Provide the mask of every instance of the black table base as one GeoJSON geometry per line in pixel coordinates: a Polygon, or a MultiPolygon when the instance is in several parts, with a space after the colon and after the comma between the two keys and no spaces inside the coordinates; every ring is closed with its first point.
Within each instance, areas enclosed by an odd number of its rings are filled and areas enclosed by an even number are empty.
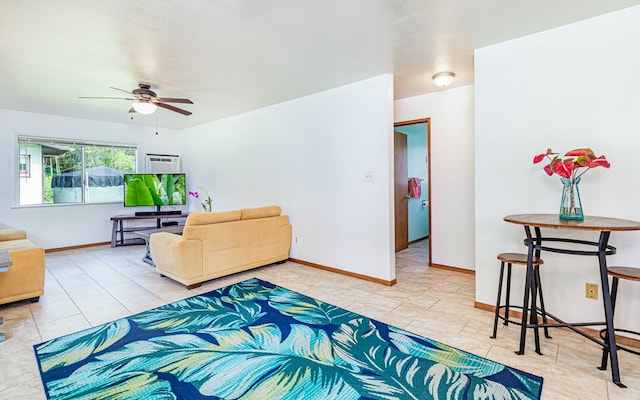
{"type": "MultiPolygon", "coordinates": [[[[524,292],[522,320],[519,349],[515,354],[525,354],[525,348],[527,328],[534,328],[535,352],[542,355],[540,348],[539,329],[544,328],[566,327],[603,347],[608,355],[611,366],[612,379],[614,383],[620,387],[625,388],[620,379],[619,367],[615,334],[607,334],[614,331],[613,320],[613,310],[611,294],[609,287],[606,256],[616,254],[616,248],[608,244],[611,231],[600,231],[599,242],[594,242],[564,238],[543,238],[539,227],[535,227],[535,236],[532,235],[530,226],[524,225],[526,237],[525,244],[528,248],[528,260],[524,292]],[[603,304],[605,316],[605,321],[597,322],[582,322],[572,323],[566,322],[547,312],[546,317],[554,321],[550,323],[538,323],[538,283],[535,277],[535,272],[531,261],[534,257],[540,257],[542,251],[573,255],[592,256],[598,257],[601,283],[603,294],[603,304]],[[548,243],[560,243],[577,244],[596,247],[598,250],[578,250],[556,247],[548,243]],[[578,329],[578,327],[595,326],[604,326],[604,337],[593,336],[578,329]]],[[[606,355],[600,367],[606,368],[606,355]]]]}

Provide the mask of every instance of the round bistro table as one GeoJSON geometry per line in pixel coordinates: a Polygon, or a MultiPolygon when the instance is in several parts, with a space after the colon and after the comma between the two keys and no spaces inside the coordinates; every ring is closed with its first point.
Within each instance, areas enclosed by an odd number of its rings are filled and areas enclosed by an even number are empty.
{"type": "Polygon", "coordinates": [[[608,333],[614,333],[613,318],[613,311],[608,279],[606,256],[616,254],[616,248],[608,244],[611,232],[640,230],[640,222],[616,218],[585,216],[583,221],[571,220],[560,220],[558,214],[517,214],[504,217],[504,221],[524,226],[526,238],[524,242],[528,249],[528,257],[523,304],[522,322],[518,354],[524,354],[527,328],[534,328],[536,353],[540,354],[539,334],[538,329],[542,327],[566,327],[592,341],[609,349],[609,357],[611,364],[612,381],[620,387],[627,387],[620,382],[620,377],[615,334],[607,334],[604,341],[577,328],[583,326],[605,325],[608,333]],[[594,256],[598,258],[605,317],[605,322],[576,322],[570,323],[563,321],[551,314],[546,314],[555,322],[539,324],[537,306],[537,284],[534,278],[534,270],[531,262],[534,256],[539,258],[542,251],[583,256],[594,256]],[[598,242],[567,238],[543,237],[540,228],[582,231],[596,231],[600,233],[598,242]],[[574,250],[576,244],[580,247],[595,248],[595,250],[574,250]],[[562,244],[574,244],[573,248],[563,247],[562,244]]]}

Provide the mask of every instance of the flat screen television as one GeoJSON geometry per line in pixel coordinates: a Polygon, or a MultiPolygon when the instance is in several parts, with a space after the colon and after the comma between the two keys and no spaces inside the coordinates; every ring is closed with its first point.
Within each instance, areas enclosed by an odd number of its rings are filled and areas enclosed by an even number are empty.
{"type": "Polygon", "coordinates": [[[138,173],[134,174],[124,174],[124,207],[157,206],[157,211],[148,213],[136,212],[136,215],[169,213],[177,213],[174,211],[161,211],[161,206],[177,206],[186,204],[186,194],[185,173],[160,173],[156,174],[144,173],[138,173]]]}

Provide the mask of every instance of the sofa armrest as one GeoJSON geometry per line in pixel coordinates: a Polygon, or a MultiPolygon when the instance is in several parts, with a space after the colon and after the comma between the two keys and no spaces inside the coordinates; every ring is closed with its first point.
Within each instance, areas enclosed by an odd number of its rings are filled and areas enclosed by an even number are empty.
{"type": "Polygon", "coordinates": [[[278,256],[285,255],[288,259],[289,255],[292,241],[292,226],[289,224],[280,227],[278,231],[278,256]]]}
{"type": "Polygon", "coordinates": [[[45,258],[44,249],[39,247],[33,247],[9,250],[12,262],[7,271],[0,274],[0,304],[4,304],[25,299],[36,299],[44,293],[45,258]]]}
{"type": "Polygon", "coordinates": [[[0,229],[0,241],[6,241],[26,239],[27,237],[26,232],[21,229],[8,228],[4,229],[0,229]]]}
{"type": "Polygon", "coordinates": [[[151,254],[157,272],[182,281],[188,281],[193,278],[200,277],[203,273],[203,249],[202,241],[198,240],[188,240],[179,235],[165,232],[151,234],[149,241],[151,254]]]}

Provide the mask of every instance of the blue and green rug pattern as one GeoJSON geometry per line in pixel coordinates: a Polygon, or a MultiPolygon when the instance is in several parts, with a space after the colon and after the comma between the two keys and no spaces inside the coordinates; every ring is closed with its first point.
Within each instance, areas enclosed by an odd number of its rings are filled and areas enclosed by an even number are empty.
{"type": "Polygon", "coordinates": [[[51,399],[241,399],[245,400],[288,399],[318,400],[323,399],[484,399],[540,399],[542,378],[509,367],[382,323],[255,278],[39,344],[34,347],[47,397],[51,399]]]}

